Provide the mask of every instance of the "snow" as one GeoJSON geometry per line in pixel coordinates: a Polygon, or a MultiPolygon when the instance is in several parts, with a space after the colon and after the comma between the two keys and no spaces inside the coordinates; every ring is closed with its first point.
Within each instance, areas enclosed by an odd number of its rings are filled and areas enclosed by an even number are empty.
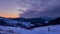
{"type": "Polygon", "coordinates": [[[45,21],[45,23],[48,23],[50,21],[45,21]]]}
{"type": "Polygon", "coordinates": [[[29,30],[17,27],[12,27],[4,26],[0,26],[0,34],[60,34],[60,25],[53,25],[55,26],[51,26],[40,27],[29,30]],[[50,31],[48,31],[48,27],[50,28],[50,31]]]}
{"type": "Polygon", "coordinates": [[[21,24],[27,27],[30,27],[31,26],[30,22],[18,22],[21,24]]]}
{"type": "Polygon", "coordinates": [[[12,25],[16,27],[17,26],[21,27],[22,26],[26,26],[28,28],[32,26],[34,26],[34,25],[30,23],[32,22],[23,22],[25,21],[21,22],[14,20],[7,18],[5,18],[1,19],[0,17],[0,21],[1,20],[4,22],[6,22],[6,24],[12,25]],[[23,24],[21,26],[16,24],[23,24]]]}
{"type": "MultiPolygon", "coordinates": [[[[30,22],[26,22],[24,21],[22,22],[10,19],[11,18],[0,18],[1,21],[5,24],[8,26],[12,26],[17,27],[29,28],[33,26],[42,25],[42,23],[38,23],[34,24],[33,22],[33,24],[30,22]],[[4,22],[5,22],[6,23],[4,23],[4,22]]],[[[46,24],[50,21],[47,20],[43,23],[47,23],[46,24]]]]}
{"type": "Polygon", "coordinates": [[[19,22],[17,21],[16,21],[9,19],[5,19],[3,20],[7,23],[14,23],[15,24],[19,22]]]}

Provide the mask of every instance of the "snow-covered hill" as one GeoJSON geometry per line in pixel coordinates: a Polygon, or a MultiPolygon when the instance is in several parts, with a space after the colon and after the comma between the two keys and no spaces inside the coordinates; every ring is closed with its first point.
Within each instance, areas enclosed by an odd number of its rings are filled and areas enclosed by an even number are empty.
{"type": "Polygon", "coordinates": [[[24,21],[24,20],[18,18],[18,19],[13,20],[14,18],[3,18],[3,17],[0,17],[0,25],[3,25],[3,26],[12,26],[12,27],[23,27],[23,28],[27,28],[27,29],[32,27],[36,27],[45,24],[45,22],[46,22],[46,25],[48,21],[43,21],[43,19],[40,18],[40,19],[39,18],[34,18],[34,19],[26,19],[27,21],[24,21]],[[21,20],[21,21],[18,21],[21,20]],[[35,22],[34,21],[35,20],[35,22]],[[31,21],[31,22],[30,21],[31,21]],[[36,23],[35,23],[36,22],[36,23]]]}
{"type": "Polygon", "coordinates": [[[60,34],[60,25],[53,25],[55,26],[50,26],[40,27],[29,30],[20,28],[12,27],[4,26],[0,26],[0,34],[60,34]],[[49,28],[49,32],[48,30],[49,28]]]}
{"type": "Polygon", "coordinates": [[[45,26],[54,25],[60,24],[60,17],[52,20],[49,20],[49,18],[47,19],[37,18],[25,19],[20,18],[22,19],[18,18],[8,18],[0,17],[0,25],[4,26],[17,27],[28,29],[32,29],[37,27],[41,27],[45,26]]]}

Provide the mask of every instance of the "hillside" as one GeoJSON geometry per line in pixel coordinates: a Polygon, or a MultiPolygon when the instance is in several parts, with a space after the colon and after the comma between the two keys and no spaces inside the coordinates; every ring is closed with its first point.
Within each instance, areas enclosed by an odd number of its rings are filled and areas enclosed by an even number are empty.
{"type": "Polygon", "coordinates": [[[46,18],[48,19],[44,18],[33,18],[29,19],[21,18],[8,18],[0,17],[0,25],[5,26],[15,27],[19,27],[27,29],[30,29],[40,27],[52,25],[55,25],[60,24],[60,17],[54,19],[46,18]]]}
{"type": "Polygon", "coordinates": [[[52,26],[40,27],[29,30],[24,29],[20,28],[12,27],[4,26],[0,26],[0,34],[60,34],[60,25],[56,25],[52,26]],[[50,30],[51,31],[48,31],[48,27],[50,30]]]}

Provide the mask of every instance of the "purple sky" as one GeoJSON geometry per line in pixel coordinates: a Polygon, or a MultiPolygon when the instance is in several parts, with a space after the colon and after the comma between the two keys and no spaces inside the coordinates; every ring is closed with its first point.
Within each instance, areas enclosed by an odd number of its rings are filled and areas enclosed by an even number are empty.
{"type": "Polygon", "coordinates": [[[60,17],[59,13],[60,15],[60,0],[0,0],[0,16],[9,17],[18,17],[19,12],[20,13],[20,17],[29,18],[34,18],[47,16],[50,17],[60,17]]]}
{"type": "Polygon", "coordinates": [[[17,9],[19,8],[16,2],[16,0],[0,0],[0,16],[7,17],[17,17],[18,15],[17,14],[19,13],[17,9]]]}
{"type": "Polygon", "coordinates": [[[19,6],[25,8],[26,8],[25,11],[23,9],[19,9],[23,11],[22,17],[27,18],[34,18],[47,16],[45,17],[49,16],[47,17],[60,17],[59,13],[60,15],[60,0],[19,0],[18,3],[19,6]]]}

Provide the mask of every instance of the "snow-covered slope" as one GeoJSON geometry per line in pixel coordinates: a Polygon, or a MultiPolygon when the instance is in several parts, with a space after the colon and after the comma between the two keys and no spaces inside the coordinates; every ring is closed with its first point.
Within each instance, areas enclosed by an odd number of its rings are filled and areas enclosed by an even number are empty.
{"type": "MultiPolygon", "coordinates": [[[[47,24],[48,21],[42,21],[42,20],[36,21],[36,19],[35,19],[35,22],[33,22],[34,21],[34,19],[32,20],[32,22],[29,21],[27,20],[27,21],[22,21],[22,22],[16,20],[13,20],[9,18],[0,18],[0,25],[3,25],[3,26],[22,27],[23,28],[29,29],[31,28],[34,27],[34,28],[40,26],[40,25],[42,26],[43,24],[47,24]],[[40,21],[41,21],[41,22],[40,21]],[[35,23],[36,22],[36,23],[35,23]],[[44,23],[43,22],[44,22],[44,23]],[[45,23],[46,22],[46,23],[45,23]]],[[[38,20],[38,19],[37,20],[38,20]]]]}
{"type": "Polygon", "coordinates": [[[40,27],[29,30],[24,29],[20,28],[12,27],[4,26],[0,26],[0,34],[60,34],[60,25],[56,25],[52,26],[40,27]],[[49,32],[48,30],[49,28],[49,32]]]}

